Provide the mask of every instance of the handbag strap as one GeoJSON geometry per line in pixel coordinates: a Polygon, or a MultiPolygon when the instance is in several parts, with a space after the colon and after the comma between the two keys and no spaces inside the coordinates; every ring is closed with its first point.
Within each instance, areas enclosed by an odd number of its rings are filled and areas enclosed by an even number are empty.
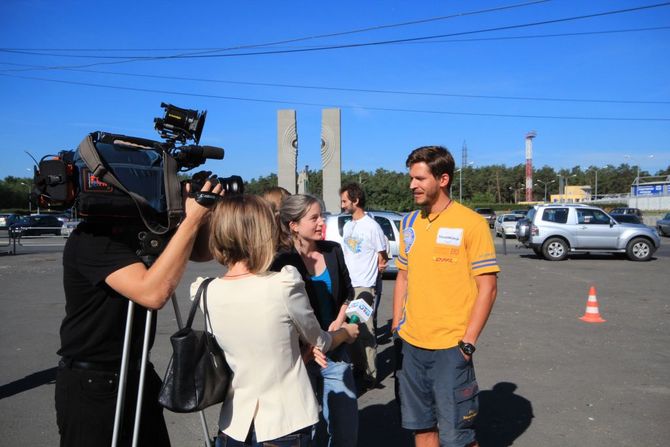
{"type": "Polygon", "coordinates": [[[197,291],[193,301],[185,327],[190,328],[193,322],[194,317],[199,304],[200,299],[204,294],[204,301],[203,299],[204,308],[204,312],[207,319],[208,317],[206,302],[206,290],[208,286],[215,278],[208,277],[204,279],[201,283],[197,291]]]}
{"type": "Polygon", "coordinates": [[[212,327],[209,315],[207,304],[207,286],[203,291],[203,310],[205,322],[205,331],[212,333],[212,327]]]}

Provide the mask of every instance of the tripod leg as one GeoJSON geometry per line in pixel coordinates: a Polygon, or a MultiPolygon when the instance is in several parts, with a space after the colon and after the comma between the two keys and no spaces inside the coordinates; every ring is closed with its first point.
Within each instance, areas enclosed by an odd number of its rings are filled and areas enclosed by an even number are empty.
{"type": "Polygon", "coordinates": [[[132,333],[132,323],[134,311],[134,302],[129,299],[128,306],[126,324],[124,339],[122,358],[118,389],[113,432],[112,447],[116,447],[118,443],[119,434],[123,416],[123,411],[127,378],[129,350],[132,333]]]}
{"type": "Polygon", "coordinates": [[[205,411],[200,411],[199,413],[203,429],[204,435],[205,433],[204,446],[207,447],[212,447],[213,445],[210,440],[209,436],[209,432],[206,419],[204,412],[205,411]]]}
{"type": "Polygon", "coordinates": [[[143,401],[143,395],[149,352],[149,344],[151,327],[153,315],[153,311],[147,310],[145,325],[141,366],[139,383],[135,415],[132,446],[137,447],[139,436],[141,417],[141,413],[143,401]]]}
{"type": "MultiPolygon", "coordinates": [[[[205,447],[212,447],[209,436],[209,432],[205,415],[203,410],[199,412],[204,434],[204,443],[205,447]]],[[[179,330],[183,329],[183,322],[179,306],[178,305],[177,298],[174,292],[171,297],[176,318],[179,330]]]]}

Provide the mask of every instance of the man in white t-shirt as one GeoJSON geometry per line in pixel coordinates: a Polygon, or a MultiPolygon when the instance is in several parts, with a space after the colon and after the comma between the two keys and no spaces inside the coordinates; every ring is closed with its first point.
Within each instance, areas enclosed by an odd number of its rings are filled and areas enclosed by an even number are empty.
{"type": "MultiPolygon", "coordinates": [[[[380,225],[371,217],[365,213],[365,193],[357,183],[351,183],[341,188],[340,193],[342,211],[352,214],[352,220],[346,223],[343,229],[343,249],[345,262],[355,291],[355,298],[364,298],[370,306],[374,307],[375,288],[379,276],[386,267],[388,258],[385,237],[380,225]]],[[[375,386],[377,379],[376,357],[377,351],[376,339],[372,317],[361,328],[357,341],[351,345],[352,360],[355,370],[364,373],[364,381],[366,386],[375,386]]]]}

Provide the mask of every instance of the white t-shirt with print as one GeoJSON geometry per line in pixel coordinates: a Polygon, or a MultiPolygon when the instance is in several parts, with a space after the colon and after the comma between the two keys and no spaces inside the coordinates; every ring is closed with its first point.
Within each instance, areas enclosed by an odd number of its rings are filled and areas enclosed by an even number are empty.
{"type": "Polygon", "coordinates": [[[375,287],[378,271],[378,253],[387,249],[384,234],[379,224],[371,217],[367,213],[360,220],[352,220],[346,223],[343,229],[343,249],[345,262],[349,271],[352,284],[353,287],[375,287]]]}

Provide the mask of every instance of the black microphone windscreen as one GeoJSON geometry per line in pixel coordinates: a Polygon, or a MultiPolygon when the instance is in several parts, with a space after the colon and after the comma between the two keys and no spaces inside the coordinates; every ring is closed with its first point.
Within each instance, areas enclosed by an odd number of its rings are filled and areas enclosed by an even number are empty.
{"type": "Polygon", "coordinates": [[[224,149],[219,147],[209,146],[201,146],[202,150],[202,157],[209,159],[224,159],[224,149]]]}

